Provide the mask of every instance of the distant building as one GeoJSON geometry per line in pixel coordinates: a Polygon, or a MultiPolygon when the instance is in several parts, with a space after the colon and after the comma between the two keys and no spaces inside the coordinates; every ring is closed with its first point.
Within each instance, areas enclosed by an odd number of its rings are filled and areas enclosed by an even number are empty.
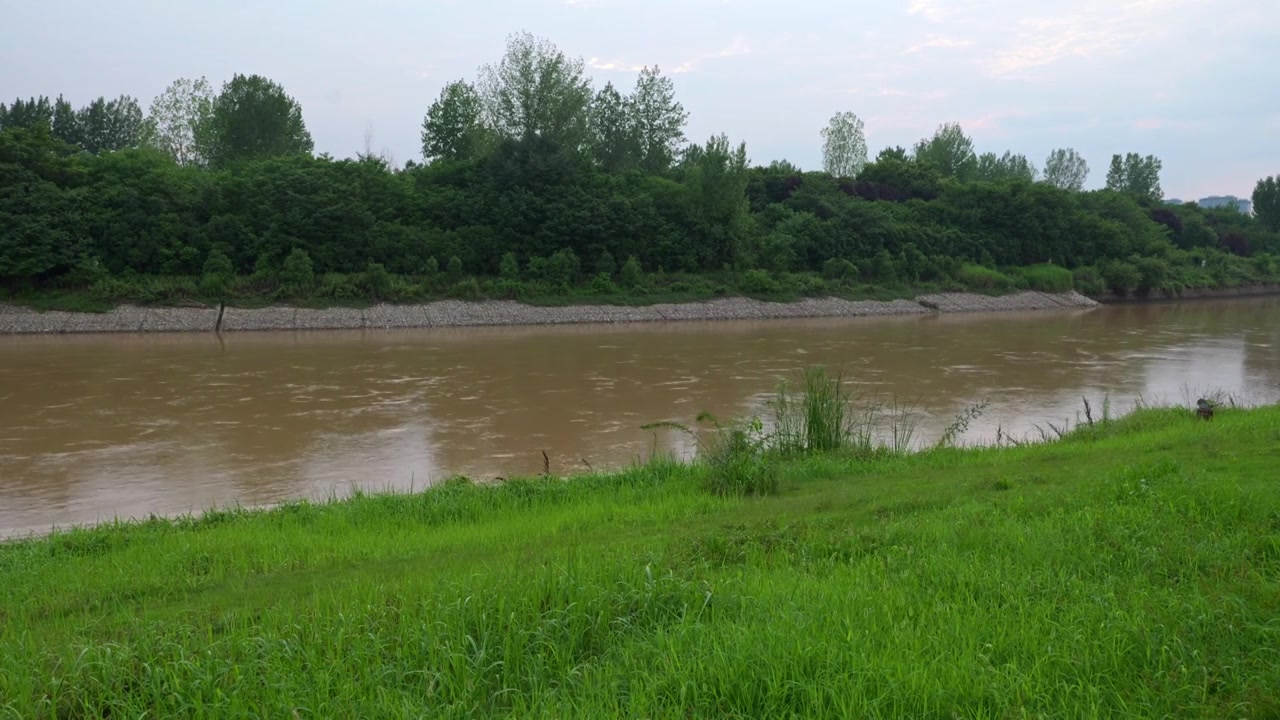
{"type": "Polygon", "coordinates": [[[1250,200],[1237,198],[1234,196],[1214,196],[1200,199],[1197,203],[1201,208],[1219,208],[1233,206],[1241,213],[1245,215],[1252,215],[1252,204],[1250,200]]]}

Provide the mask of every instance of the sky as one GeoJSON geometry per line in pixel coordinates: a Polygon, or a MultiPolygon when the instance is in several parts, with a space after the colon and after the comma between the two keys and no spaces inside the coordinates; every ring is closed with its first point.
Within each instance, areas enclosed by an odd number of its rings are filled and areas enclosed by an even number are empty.
{"type": "Polygon", "coordinates": [[[959,122],[982,151],[1025,153],[1040,167],[1052,148],[1075,147],[1092,167],[1088,187],[1102,186],[1112,153],[1154,154],[1163,161],[1162,183],[1166,198],[1194,199],[1211,195],[1249,196],[1256,181],[1280,170],[1280,0],[447,0],[111,0],[49,0],[8,4],[0,30],[0,99],[61,94],[77,107],[99,96],[133,95],[146,107],[173,79],[205,76],[217,87],[237,73],[266,75],[299,100],[318,151],[346,158],[364,150],[370,132],[374,151],[386,151],[399,163],[420,159],[420,128],[424,112],[448,81],[476,78],[478,66],[500,60],[509,34],[526,30],[583,59],[596,86],[632,87],[638,68],[655,64],[675,81],[677,96],[689,112],[688,139],[701,142],[720,132],[745,143],[753,164],[785,159],[808,170],[821,167],[821,130],[836,112],[852,111],[864,120],[871,157],[888,145],[910,146],[945,122],[959,122]]]}

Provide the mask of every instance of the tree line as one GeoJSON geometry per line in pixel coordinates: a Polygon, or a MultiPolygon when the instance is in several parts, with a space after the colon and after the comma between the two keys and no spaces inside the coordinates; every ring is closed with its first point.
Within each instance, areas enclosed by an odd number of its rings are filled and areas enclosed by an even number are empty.
{"type": "Polygon", "coordinates": [[[480,68],[475,79],[450,82],[424,112],[421,128],[423,162],[398,167],[369,150],[347,160],[316,154],[298,102],[270,78],[237,74],[216,93],[206,79],[178,80],[153,101],[145,115],[134,98],[100,99],[78,110],[62,99],[34,98],[0,106],[0,287],[10,294],[87,290],[107,299],[133,299],[142,287],[167,287],[143,300],[214,294],[402,298],[442,294],[522,296],[590,292],[839,293],[874,287],[999,288],[1035,283],[1051,267],[1080,289],[1159,289],[1271,279],[1280,247],[1280,190],[1274,177],[1260,181],[1253,197],[1258,216],[1161,203],[1160,160],[1131,153],[1113,157],[1105,190],[1084,192],[1089,166],[1072,148],[1054,150],[1040,170],[1022,154],[980,152],[958,124],[948,123],[910,149],[891,146],[869,160],[862,122],[852,113],[837,114],[820,134],[825,169],[806,173],[784,161],[753,166],[744,146],[721,134],[692,144],[684,135],[688,113],[676,99],[673,82],[656,67],[642,69],[631,88],[593,87],[582,62],[528,33],[510,36],[504,57],[480,68]]]}

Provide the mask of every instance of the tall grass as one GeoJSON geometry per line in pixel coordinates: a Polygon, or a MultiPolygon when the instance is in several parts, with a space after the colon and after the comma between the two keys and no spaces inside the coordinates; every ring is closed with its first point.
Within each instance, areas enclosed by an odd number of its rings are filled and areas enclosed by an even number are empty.
{"type": "Polygon", "coordinates": [[[1033,290],[1058,293],[1070,291],[1074,288],[1075,279],[1071,270],[1057,265],[1045,264],[1034,265],[1018,268],[1017,272],[1025,281],[1028,287],[1033,290]]]}

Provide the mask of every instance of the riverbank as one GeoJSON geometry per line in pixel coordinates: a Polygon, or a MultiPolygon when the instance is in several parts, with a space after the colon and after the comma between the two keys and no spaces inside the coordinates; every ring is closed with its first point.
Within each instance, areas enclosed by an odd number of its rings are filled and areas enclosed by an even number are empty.
{"type": "Polygon", "coordinates": [[[380,496],[76,531],[0,546],[0,711],[15,717],[250,716],[309,717],[780,717],[1071,716],[1268,717],[1280,710],[1280,668],[1274,619],[1280,612],[1280,496],[1272,472],[1280,443],[1280,407],[1222,411],[1209,423],[1184,410],[1142,410],[1047,444],[870,458],[831,454],[796,458],[778,464],[780,491],[764,498],[719,498],[703,489],[707,469],[657,462],[612,475],[522,480],[484,487],[457,481],[414,495],[380,496]]]}
{"type": "Polygon", "coordinates": [[[222,308],[196,307],[166,308],[123,305],[104,313],[42,312],[14,305],[0,305],[0,334],[336,330],[603,323],[657,322],[696,320],[776,319],[803,317],[856,317],[925,314],[933,312],[971,312],[1081,309],[1096,306],[1096,302],[1077,293],[1047,293],[1029,291],[1003,296],[990,296],[967,293],[940,293],[920,296],[914,300],[853,301],[836,298],[808,299],[790,303],[768,302],[744,298],[724,298],[711,301],[630,306],[598,304],[546,307],[507,301],[445,301],[403,305],[381,304],[366,308],[335,308],[319,309],[278,306],[259,308],[222,308]]]}
{"type": "Polygon", "coordinates": [[[1233,287],[1211,288],[1187,288],[1175,293],[1166,291],[1136,292],[1124,294],[1108,292],[1096,298],[1100,303],[1109,304],[1157,302],[1202,299],[1215,299],[1280,295],[1280,283],[1253,283],[1233,287]]]}

